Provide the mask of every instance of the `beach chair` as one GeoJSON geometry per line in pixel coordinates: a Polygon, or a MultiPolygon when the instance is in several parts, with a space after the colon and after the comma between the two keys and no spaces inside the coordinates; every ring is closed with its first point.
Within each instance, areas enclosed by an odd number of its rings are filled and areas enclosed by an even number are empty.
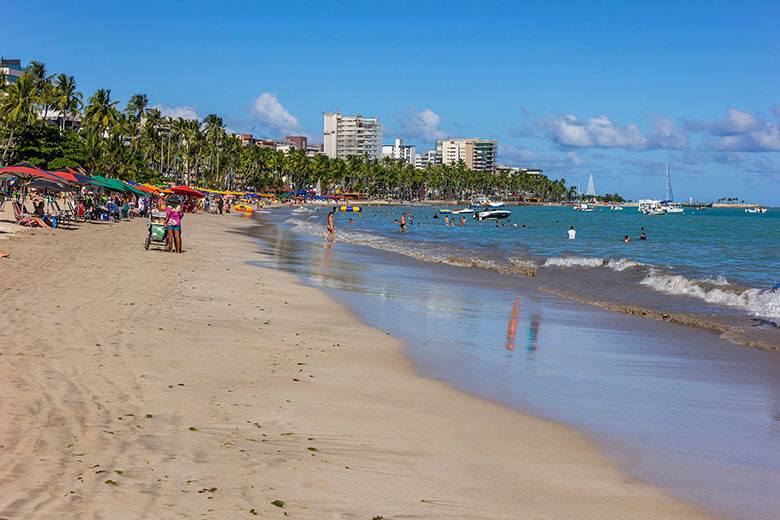
{"type": "Polygon", "coordinates": [[[13,207],[15,220],[17,225],[28,227],[38,227],[39,225],[35,220],[24,214],[20,203],[14,200],[13,207]]]}
{"type": "Polygon", "coordinates": [[[73,219],[73,214],[69,208],[63,210],[56,199],[53,199],[49,206],[55,210],[57,219],[63,222],[71,222],[73,219]]]}

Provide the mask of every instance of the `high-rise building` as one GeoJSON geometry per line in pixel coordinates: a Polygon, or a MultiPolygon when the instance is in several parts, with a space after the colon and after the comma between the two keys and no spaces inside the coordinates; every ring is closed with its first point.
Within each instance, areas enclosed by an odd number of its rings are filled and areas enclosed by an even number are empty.
{"type": "Polygon", "coordinates": [[[416,150],[416,146],[412,145],[403,145],[403,139],[397,138],[393,145],[382,145],[382,157],[388,157],[393,159],[402,161],[403,163],[413,165],[415,162],[416,150]]]}
{"type": "Polygon", "coordinates": [[[441,140],[437,141],[437,150],[441,155],[442,163],[448,165],[463,161],[468,168],[474,171],[486,171],[493,172],[495,168],[495,163],[498,141],[483,140],[475,137],[471,139],[455,139],[441,140]]]}
{"type": "Polygon", "coordinates": [[[415,159],[414,164],[416,168],[420,169],[424,169],[426,165],[431,164],[429,165],[436,166],[442,164],[442,158],[440,153],[436,150],[425,150],[420,153],[415,155],[415,159]]]}
{"type": "Polygon", "coordinates": [[[344,116],[340,113],[324,113],[324,152],[328,157],[344,159],[350,156],[361,156],[366,155],[370,158],[380,158],[381,149],[382,125],[377,118],[365,118],[361,115],[351,116],[344,116]]]}

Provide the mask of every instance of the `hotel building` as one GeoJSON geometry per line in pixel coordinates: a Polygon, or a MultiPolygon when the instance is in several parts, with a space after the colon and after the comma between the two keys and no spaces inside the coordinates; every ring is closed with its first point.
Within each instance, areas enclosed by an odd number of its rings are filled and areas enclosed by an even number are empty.
{"type": "Polygon", "coordinates": [[[448,165],[463,161],[468,168],[474,171],[486,171],[493,172],[495,168],[495,163],[498,141],[483,140],[475,137],[471,139],[455,139],[441,140],[437,141],[437,150],[441,155],[442,163],[448,165]]]}
{"type": "Polygon", "coordinates": [[[382,125],[377,118],[366,118],[360,115],[352,116],[344,116],[340,113],[324,113],[324,152],[328,157],[344,159],[350,156],[361,156],[366,155],[370,158],[379,158],[381,153],[382,125]]]}

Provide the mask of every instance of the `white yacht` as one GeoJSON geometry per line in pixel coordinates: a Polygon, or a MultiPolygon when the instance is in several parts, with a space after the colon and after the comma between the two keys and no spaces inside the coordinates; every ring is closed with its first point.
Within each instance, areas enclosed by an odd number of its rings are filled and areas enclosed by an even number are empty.
{"type": "Polygon", "coordinates": [[[473,218],[476,220],[491,220],[506,219],[511,215],[511,211],[506,209],[497,208],[493,208],[486,206],[483,210],[475,212],[473,218]]]}

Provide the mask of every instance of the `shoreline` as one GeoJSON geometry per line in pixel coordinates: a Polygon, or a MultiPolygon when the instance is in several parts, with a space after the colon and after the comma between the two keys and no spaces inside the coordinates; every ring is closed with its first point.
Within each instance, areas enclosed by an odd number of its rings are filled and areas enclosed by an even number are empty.
{"type": "Polygon", "coordinates": [[[302,518],[345,517],[517,518],[518,513],[543,518],[706,518],[705,513],[625,476],[582,434],[560,424],[530,417],[418,375],[399,341],[366,326],[340,305],[290,274],[246,264],[258,246],[240,231],[240,216],[187,215],[184,224],[184,255],[161,254],[141,248],[145,223],[81,224],[78,230],[37,231],[2,243],[11,255],[0,274],[7,289],[0,356],[4,396],[0,409],[9,420],[0,428],[3,489],[0,493],[0,517],[12,519],[60,515],[99,516],[123,512],[126,517],[195,517],[231,518],[251,513],[302,518]],[[284,501],[282,511],[271,501],[284,501]]]}

